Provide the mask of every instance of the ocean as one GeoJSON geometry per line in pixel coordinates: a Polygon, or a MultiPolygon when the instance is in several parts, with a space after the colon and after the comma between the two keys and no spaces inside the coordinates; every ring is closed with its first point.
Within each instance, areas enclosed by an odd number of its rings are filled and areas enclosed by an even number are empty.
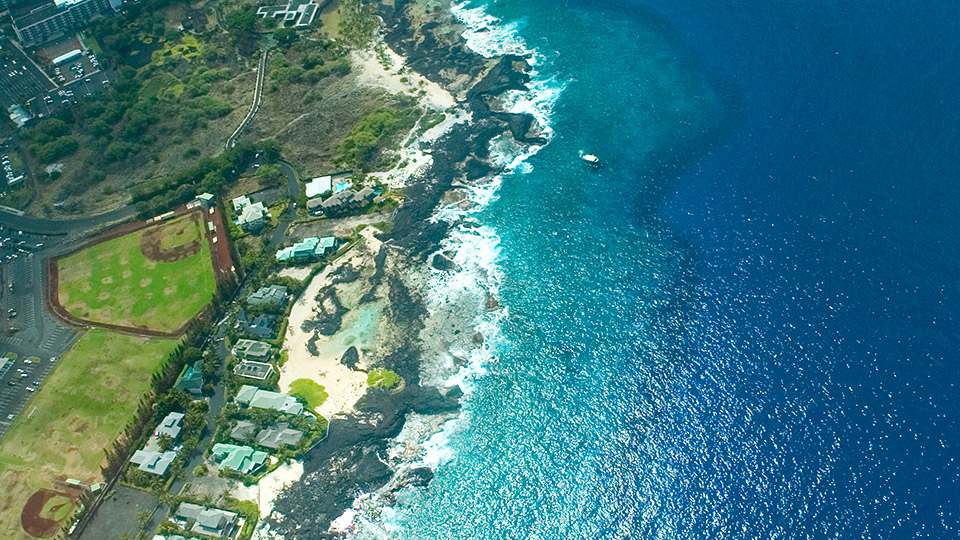
{"type": "Polygon", "coordinates": [[[510,108],[535,113],[551,134],[549,145],[524,153],[502,141],[496,152],[510,167],[496,182],[472,194],[478,205],[451,237],[463,273],[433,278],[436,306],[454,294],[494,293],[504,309],[475,316],[486,343],[454,378],[466,391],[463,414],[430,440],[424,462],[436,470],[429,487],[404,489],[390,508],[379,508],[355,536],[412,539],[828,539],[960,538],[960,283],[960,2],[888,0],[557,0],[499,0],[458,5],[471,47],[480,53],[529,52],[536,70],[530,92],[513,96],[510,108]],[[606,166],[596,171],[579,162],[580,151],[598,154],[606,166]]]}

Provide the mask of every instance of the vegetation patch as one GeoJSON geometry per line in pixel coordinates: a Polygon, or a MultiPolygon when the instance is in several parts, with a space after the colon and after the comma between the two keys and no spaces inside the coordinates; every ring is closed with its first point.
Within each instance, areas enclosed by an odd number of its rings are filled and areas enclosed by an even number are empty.
{"type": "MultiPolygon", "coordinates": [[[[144,328],[165,332],[174,332],[193,317],[212,299],[216,286],[208,243],[200,242],[200,251],[179,260],[162,262],[146,257],[143,251],[142,241],[145,234],[157,234],[157,228],[149,228],[94,245],[58,261],[60,303],[72,315],[92,322],[144,328]]],[[[159,226],[159,237],[171,245],[199,232],[189,232],[190,227],[200,227],[200,222],[186,216],[159,226]]]]}
{"type": "Polygon", "coordinates": [[[367,381],[368,385],[374,388],[386,390],[394,389],[400,384],[401,380],[400,376],[395,372],[391,370],[383,368],[376,368],[368,372],[367,381]]]}
{"type": "Polygon", "coordinates": [[[290,384],[290,390],[289,394],[304,401],[309,408],[315,410],[325,402],[328,397],[328,394],[323,386],[312,380],[308,379],[297,379],[290,384]]]}
{"type": "Polygon", "coordinates": [[[141,397],[151,386],[151,377],[177,345],[177,340],[146,339],[95,329],[87,332],[61,359],[0,443],[0,507],[0,538],[7,540],[30,540],[20,523],[21,511],[31,495],[39,490],[53,487],[53,479],[66,476],[89,482],[99,482],[106,449],[131,420],[141,397]]]}

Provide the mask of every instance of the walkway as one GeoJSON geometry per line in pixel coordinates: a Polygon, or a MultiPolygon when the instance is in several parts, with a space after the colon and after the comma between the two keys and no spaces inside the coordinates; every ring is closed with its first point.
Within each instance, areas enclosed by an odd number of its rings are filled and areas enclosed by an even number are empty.
{"type": "Polygon", "coordinates": [[[269,55],[269,50],[265,50],[262,54],[259,64],[257,76],[257,81],[255,89],[254,100],[250,110],[242,122],[228,139],[225,144],[225,148],[229,149],[235,146],[236,140],[258,111],[262,100],[262,89],[265,76],[267,60],[269,55]]]}

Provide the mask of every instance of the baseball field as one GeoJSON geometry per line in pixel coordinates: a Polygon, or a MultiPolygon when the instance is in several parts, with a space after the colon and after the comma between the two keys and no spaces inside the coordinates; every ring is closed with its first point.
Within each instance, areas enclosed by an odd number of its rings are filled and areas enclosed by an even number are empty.
{"type": "MultiPolygon", "coordinates": [[[[72,477],[87,483],[101,482],[100,469],[106,450],[133,417],[140,398],[150,387],[152,375],[177,345],[178,340],[135,337],[99,329],[87,331],[61,359],[0,443],[0,533],[0,538],[14,540],[35,538],[23,529],[24,509],[31,497],[57,489],[54,481],[72,477]]],[[[72,502],[64,500],[65,495],[54,492],[54,498],[43,498],[40,513],[34,520],[44,526],[70,515],[72,502]]]]}
{"type": "Polygon", "coordinates": [[[216,288],[209,246],[204,234],[204,222],[192,214],[92,245],[57,262],[59,304],[71,315],[87,322],[168,333],[175,333],[212,299],[216,288]]]}

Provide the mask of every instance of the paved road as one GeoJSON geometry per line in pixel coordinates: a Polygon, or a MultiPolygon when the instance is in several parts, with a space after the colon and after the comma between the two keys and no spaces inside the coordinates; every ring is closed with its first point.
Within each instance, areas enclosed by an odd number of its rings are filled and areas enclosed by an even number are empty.
{"type": "Polygon", "coordinates": [[[58,221],[41,219],[26,215],[18,215],[5,211],[0,211],[0,225],[13,229],[31,233],[46,235],[71,235],[76,236],[110,224],[128,220],[134,217],[138,211],[132,204],[113,211],[88,218],[58,221]]]}

